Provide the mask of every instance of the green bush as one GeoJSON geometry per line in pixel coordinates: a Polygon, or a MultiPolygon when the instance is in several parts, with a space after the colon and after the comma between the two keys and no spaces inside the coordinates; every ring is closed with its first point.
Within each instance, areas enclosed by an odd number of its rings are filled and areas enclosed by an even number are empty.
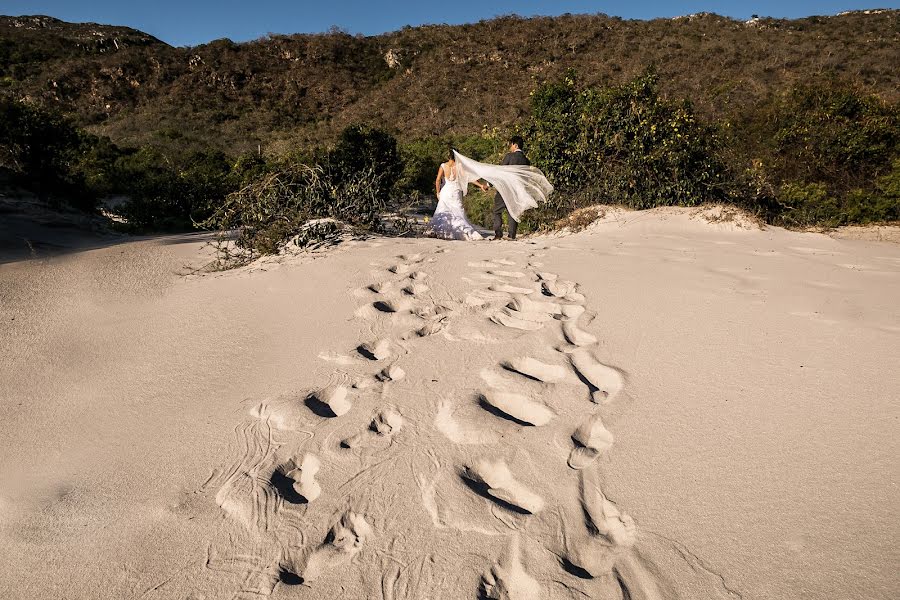
{"type": "Polygon", "coordinates": [[[71,170],[86,186],[95,197],[103,197],[117,192],[119,185],[115,178],[115,163],[123,155],[123,151],[108,138],[99,138],[80,132],[81,142],[79,150],[71,165],[71,170]]]}
{"type": "Polygon", "coordinates": [[[688,102],[671,102],[661,98],[657,90],[658,78],[651,70],[628,83],[612,87],[579,86],[574,74],[569,73],[562,81],[544,84],[532,94],[532,115],[523,127],[532,162],[546,173],[551,182],[564,194],[590,189],[596,198],[639,208],[646,208],[663,205],[695,205],[705,201],[721,200],[724,196],[725,168],[718,155],[720,141],[716,129],[699,122],[688,102]]]}
{"type": "Polygon", "coordinates": [[[83,134],[67,120],[57,114],[6,98],[0,98],[0,166],[10,171],[17,183],[34,192],[42,199],[57,204],[65,202],[79,209],[90,211],[96,207],[97,198],[87,185],[84,175],[76,167],[81,155],[89,148],[92,138],[83,134]]]}
{"type": "Polygon", "coordinates": [[[493,228],[493,211],[495,191],[491,190],[484,192],[477,190],[470,190],[463,200],[464,208],[468,219],[475,225],[489,228],[493,228]]]}
{"type": "Polygon", "coordinates": [[[128,152],[117,160],[113,177],[117,191],[128,196],[128,201],[120,207],[119,212],[126,220],[130,229],[135,231],[158,230],[188,230],[191,226],[190,216],[191,210],[176,168],[168,157],[162,151],[152,147],[144,147],[138,150],[128,152]]]}
{"type": "Polygon", "coordinates": [[[403,166],[403,172],[397,184],[397,191],[402,194],[420,193],[430,197],[434,192],[434,183],[438,166],[448,159],[447,155],[449,147],[453,147],[463,154],[476,160],[497,163],[504,145],[501,137],[495,132],[483,132],[478,135],[447,137],[432,137],[416,139],[401,145],[400,149],[403,166]]]}
{"type": "Polygon", "coordinates": [[[897,162],[900,157],[900,109],[849,85],[834,81],[795,87],[750,112],[730,130],[729,153],[734,172],[743,174],[736,177],[735,198],[749,208],[754,208],[770,222],[791,227],[836,226],[853,223],[885,222],[897,219],[900,205],[890,182],[897,172],[897,162]]]}
{"type": "Polygon", "coordinates": [[[832,192],[846,191],[860,187],[870,187],[878,175],[890,170],[892,161],[900,155],[900,109],[848,86],[833,84],[828,86],[800,86],[787,93],[776,103],[767,120],[774,150],[772,169],[776,177],[784,181],[815,182],[826,182],[832,192]]]}
{"type": "MultiPolygon", "coordinates": [[[[313,216],[324,216],[331,210],[341,213],[340,205],[326,210],[317,203],[327,198],[339,199],[351,189],[358,189],[360,176],[377,187],[361,191],[362,197],[375,196],[379,207],[385,204],[402,170],[402,164],[396,141],[389,133],[366,126],[354,125],[344,130],[332,149],[297,149],[290,155],[268,162],[257,154],[244,154],[233,160],[217,149],[183,154],[149,146],[127,152],[116,160],[109,188],[130,198],[120,210],[130,229],[137,231],[187,230],[197,226],[219,227],[223,223],[252,223],[247,232],[248,248],[272,250],[271,244],[263,244],[261,230],[272,240],[288,235],[296,224],[292,219],[277,219],[272,224],[258,225],[252,215],[222,217],[221,208],[227,204],[231,211],[259,210],[262,205],[251,202],[245,197],[240,201],[225,201],[230,194],[246,189],[249,194],[265,181],[282,186],[285,179],[303,179],[288,185],[294,195],[299,188],[317,189],[301,203],[305,212],[296,214],[300,222],[313,216]],[[313,197],[319,198],[318,202],[306,202],[313,197]],[[276,234],[279,227],[285,227],[284,231],[276,234]]],[[[268,222],[264,211],[256,217],[268,222]]]]}
{"type": "Polygon", "coordinates": [[[258,179],[268,172],[271,166],[262,156],[255,152],[253,153],[245,153],[238,157],[231,166],[228,176],[229,187],[233,190],[238,190],[258,179]]]}
{"type": "Polygon", "coordinates": [[[778,224],[795,227],[821,226],[834,227],[851,224],[864,224],[900,221],[900,159],[894,161],[890,172],[877,179],[872,189],[855,189],[843,194],[830,193],[826,184],[821,182],[808,184],[786,183],[781,187],[778,197],[783,209],[775,220],[778,224]]]}
{"type": "Polygon", "coordinates": [[[120,209],[120,214],[127,220],[129,230],[138,231],[183,231],[192,229],[196,223],[206,220],[221,204],[228,193],[237,188],[236,182],[241,178],[232,174],[232,163],[221,151],[195,152],[187,156],[172,158],[160,149],[153,147],[144,147],[137,150],[126,153],[116,161],[110,186],[115,192],[126,195],[129,199],[120,209]]]}
{"type": "Polygon", "coordinates": [[[328,172],[329,178],[338,183],[355,178],[359,173],[371,170],[378,175],[375,193],[381,202],[386,202],[403,172],[403,165],[396,139],[390,134],[382,130],[365,125],[356,124],[348,127],[342,131],[334,148],[327,154],[323,164],[328,172]]]}

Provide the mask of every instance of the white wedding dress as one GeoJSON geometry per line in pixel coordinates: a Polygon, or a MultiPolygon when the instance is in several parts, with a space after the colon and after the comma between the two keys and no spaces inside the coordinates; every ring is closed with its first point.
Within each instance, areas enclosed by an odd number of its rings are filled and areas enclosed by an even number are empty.
{"type": "Polygon", "coordinates": [[[541,203],[546,202],[554,188],[540,170],[532,166],[522,165],[494,165],[476,161],[454,151],[455,164],[443,163],[444,184],[439,193],[439,201],[426,235],[448,239],[463,240],[480,240],[484,238],[466,218],[462,200],[467,191],[469,183],[482,179],[490,183],[501,196],[511,217],[518,222],[526,210],[537,207],[541,203]]]}
{"type": "Polygon", "coordinates": [[[482,240],[483,236],[479,232],[469,221],[466,216],[463,204],[463,192],[456,164],[443,163],[444,183],[440,191],[438,204],[426,233],[434,237],[457,240],[482,240]]]}

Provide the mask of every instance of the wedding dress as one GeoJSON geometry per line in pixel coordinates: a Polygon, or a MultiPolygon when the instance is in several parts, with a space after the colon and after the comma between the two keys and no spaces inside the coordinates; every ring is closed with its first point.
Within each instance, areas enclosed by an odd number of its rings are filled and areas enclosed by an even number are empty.
{"type": "Polygon", "coordinates": [[[533,166],[517,165],[495,165],[479,162],[462,155],[454,150],[455,164],[451,167],[448,162],[442,164],[445,182],[439,193],[439,201],[427,234],[447,239],[468,240],[479,240],[484,238],[466,218],[462,200],[467,191],[469,183],[482,179],[488,181],[499,193],[506,205],[509,215],[518,222],[526,210],[537,207],[539,203],[545,202],[554,189],[541,171],[533,166]]]}
{"type": "Polygon", "coordinates": [[[476,161],[454,151],[460,188],[465,195],[469,182],[483,179],[490,183],[501,196],[511,217],[517,221],[521,221],[521,215],[528,209],[537,207],[539,203],[545,202],[554,189],[542,172],[537,167],[522,165],[494,165],[476,161]]]}
{"type": "Polygon", "coordinates": [[[440,191],[438,204],[431,221],[427,234],[444,239],[465,240],[480,240],[484,238],[466,217],[462,200],[464,193],[460,183],[458,164],[443,163],[444,184],[440,191]]]}

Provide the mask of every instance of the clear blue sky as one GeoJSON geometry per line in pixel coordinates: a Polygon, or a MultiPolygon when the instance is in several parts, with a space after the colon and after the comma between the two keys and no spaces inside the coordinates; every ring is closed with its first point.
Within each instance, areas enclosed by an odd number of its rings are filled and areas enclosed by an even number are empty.
{"type": "Polygon", "coordinates": [[[238,41],[251,40],[270,33],[295,33],[322,32],[334,26],[356,33],[370,35],[427,23],[466,23],[513,13],[525,16],[570,13],[605,13],[625,18],[644,19],[683,15],[706,11],[743,19],[749,18],[751,14],[789,18],[813,15],[830,15],[846,10],[900,7],[900,2],[887,0],[813,0],[743,1],[614,0],[608,1],[559,0],[497,0],[490,2],[475,0],[428,1],[416,0],[397,0],[390,2],[347,0],[179,0],[0,0],[0,15],[44,14],[68,21],[124,25],[147,32],[173,45],[194,45],[225,37],[238,41]]]}

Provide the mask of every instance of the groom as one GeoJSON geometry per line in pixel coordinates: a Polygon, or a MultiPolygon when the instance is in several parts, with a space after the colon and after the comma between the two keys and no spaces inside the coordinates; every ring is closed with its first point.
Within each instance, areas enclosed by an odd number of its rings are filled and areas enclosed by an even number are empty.
{"type": "MultiPolygon", "coordinates": [[[[494,240],[500,240],[503,236],[503,228],[502,215],[506,211],[508,218],[509,240],[515,240],[518,223],[508,213],[505,202],[499,192],[497,192],[494,199],[493,222],[493,227],[495,234],[494,240]]],[[[530,165],[530,162],[523,152],[524,143],[522,137],[518,135],[513,135],[509,140],[509,148],[507,153],[501,161],[500,165],[530,165]]]]}

